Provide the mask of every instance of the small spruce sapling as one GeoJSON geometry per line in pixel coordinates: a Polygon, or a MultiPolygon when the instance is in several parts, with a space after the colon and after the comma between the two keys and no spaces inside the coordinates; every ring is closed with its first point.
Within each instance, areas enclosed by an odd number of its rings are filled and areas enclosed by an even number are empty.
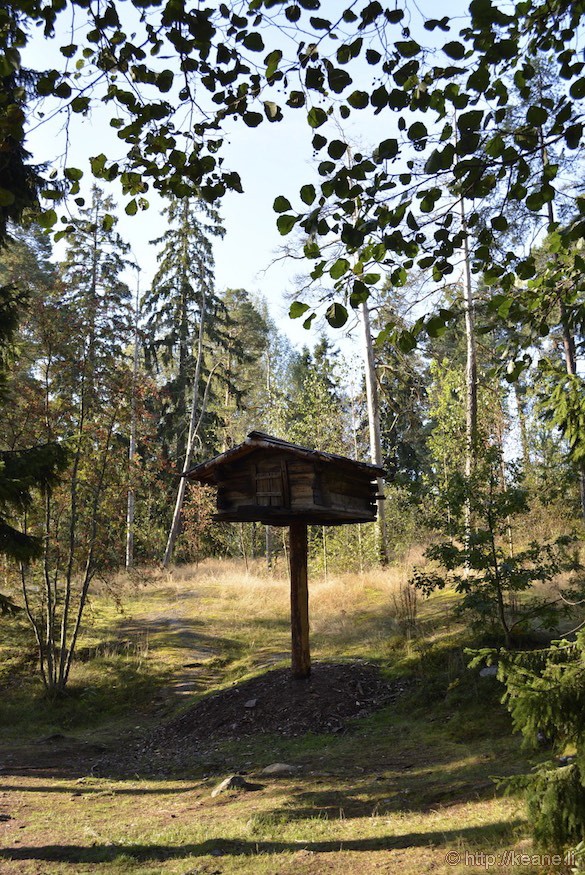
{"type": "Polygon", "coordinates": [[[541,763],[528,775],[515,776],[500,782],[508,792],[522,792],[526,801],[532,833],[538,846],[548,851],[565,849],[577,845],[576,850],[583,856],[585,833],[585,631],[578,631],[574,641],[562,640],[553,642],[550,647],[532,651],[497,651],[485,649],[472,652],[471,668],[498,661],[498,679],[506,686],[502,700],[510,711],[515,729],[522,732],[526,743],[534,746],[545,741],[557,755],[556,759],[541,763]]]}
{"type": "Polygon", "coordinates": [[[518,606],[516,596],[529,590],[537,582],[551,581],[562,571],[574,569],[579,563],[568,551],[575,538],[571,536],[563,536],[548,544],[529,543],[523,550],[513,550],[511,534],[511,520],[528,512],[527,493],[521,486],[518,471],[512,471],[510,482],[503,484],[501,454],[496,448],[488,448],[469,478],[455,472],[439,500],[449,509],[448,530],[451,540],[432,545],[425,551],[425,557],[435,564],[435,568],[415,568],[410,581],[426,595],[450,585],[463,597],[457,610],[472,616],[474,623],[484,630],[489,626],[502,635],[506,647],[510,649],[516,634],[527,629],[536,620],[542,628],[553,628],[558,614],[553,601],[535,598],[523,600],[522,607],[518,606]],[[465,508],[468,503],[471,513],[472,528],[468,537],[465,528],[465,508]]]}

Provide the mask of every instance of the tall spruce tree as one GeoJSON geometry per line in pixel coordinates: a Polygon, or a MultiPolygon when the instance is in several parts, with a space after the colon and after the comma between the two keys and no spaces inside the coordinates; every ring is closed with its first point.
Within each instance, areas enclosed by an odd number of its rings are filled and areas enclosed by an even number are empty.
{"type": "Polygon", "coordinates": [[[213,316],[221,305],[215,293],[214,276],[213,239],[224,235],[218,212],[200,199],[171,197],[163,210],[168,228],[162,236],[152,242],[160,248],[158,256],[159,266],[150,288],[144,296],[142,304],[146,319],[144,336],[147,366],[160,382],[163,405],[161,412],[160,437],[177,470],[182,470],[187,451],[190,413],[193,395],[202,388],[194,383],[197,367],[204,378],[202,355],[204,334],[212,339],[217,335],[213,316]]]}
{"type": "MultiPolygon", "coordinates": [[[[169,227],[154,243],[160,246],[159,267],[150,289],[142,300],[147,317],[145,337],[146,359],[162,380],[162,391],[165,401],[161,416],[161,436],[178,472],[182,473],[190,467],[196,438],[202,425],[211,380],[218,363],[214,363],[206,371],[204,359],[206,336],[213,340],[216,334],[214,316],[221,305],[215,293],[214,278],[213,238],[224,234],[217,211],[201,199],[172,197],[163,211],[169,227]]],[[[170,563],[181,523],[181,515],[186,483],[182,477],[179,485],[163,563],[166,567],[170,563]]]]}
{"type": "Polygon", "coordinates": [[[75,310],[83,340],[82,358],[84,383],[83,388],[85,402],[91,406],[100,400],[100,386],[107,382],[107,372],[119,359],[132,336],[131,291],[121,275],[128,264],[126,258],[129,248],[115,229],[116,221],[112,216],[115,206],[111,197],[107,196],[96,186],[92,186],[90,206],[80,209],[79,217],[72,221],[72,231],[69,236],[66,256],[61,268],[65,291],[63,301],[75,310]]]}

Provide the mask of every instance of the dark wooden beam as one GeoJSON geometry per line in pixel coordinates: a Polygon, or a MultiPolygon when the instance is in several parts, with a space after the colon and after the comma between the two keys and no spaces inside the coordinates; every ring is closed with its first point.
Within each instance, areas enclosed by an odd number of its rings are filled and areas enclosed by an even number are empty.
{"type": "Polygon", "coordinates": [[[307,524],[303,522],[295,522],[290,525],[289,535],[290,551],[291,602],[292,660],[292,671],[294,676],[298,678],[307,678],[310,674],[309,620],[308,597],[308,567],[307,563],[308,551],[307,524]]]}

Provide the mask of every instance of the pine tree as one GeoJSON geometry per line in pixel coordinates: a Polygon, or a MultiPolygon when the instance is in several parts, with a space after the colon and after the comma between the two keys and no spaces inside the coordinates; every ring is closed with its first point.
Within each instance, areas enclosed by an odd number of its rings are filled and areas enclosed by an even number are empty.
{"type": "MultiPolygon", "coordinates": [[[[161,375],[166,403],[161,419],[161,438],[166,444],[168,453],[175,456],[176,469],[183,474],[190,467],[196,440],[203,422],[211,380],[218,363],[214,363],[205,373],[205,338],[215,339],[214,317],[220,305],[214,290],[213,238],[224,234],[217,211],[201,200],[171,198],[164,210],[169,226],[164,235],[154,242],[161,246],[158,271],[143,302],[147,316],[145,348],[149,365],[161,375]]],[[[185,480],[181,477],[163,563],[165,567],[170,563],[181,523],[181,514],[185,491],[185,480]]]]}
{"type": "Polygon", "coordinates": [[[515,729],[523,734],[527,743],[535,747],[545,744],[556,754],[556,758],[538,764],[530,774],[515,777],[504,782],[510,791],[523,793],[527,804],[529,822],[537,845],[548,852],[577,846],[580,867],[573,871],[581,871],[585,849],[585,676],[584,670],[585,635],[580,625],[574,640],[567,638],[553,642],[550,647],[531,651],[510,652],[485,650],[473,651],[472,668],[483,663],[497,663],[498,678],[505,686],[504,701],[511,713],[515,729]]]}
{"type": "Polygon", "coordinates": [[[92,186],[90,206],[80,209],[80,216],[72,221],[73,230],[68,238],[67,254],[61,267],[65,291],[62,301],[75,311],[83,341],[82,360],[84,401],[91,406],[100,401],[100,385],[106,380],[112,363],[119,360],[130,341],[132,333],[131,292],[121,275],[128,264],[125,257],[129,249],[115,229],[116,220],[111,217],[115,206],[111,197],[106,197],[97,186],[92,186]]]}
{"type": "Polygon", "coordinates": [[[146,316],[145,345],[147,365],[160,381],[164,405],[161,415],[161,438],[177,469],[182,471],[187,451],[190,412],[194,392],[199,394],[201,386],[194,383],[198,365],[201,377],[205,377],[199,352],[203,350],[204,335],[214,339],[214,315],[220,305],[214,289],[213,239],[224,234],[217,211],[202,200],[171,198],[163,211],[169,230],[152,242],[161,248],[158,256],[159,266],[150,289],[143,298],[143,310],[146,316]]]}

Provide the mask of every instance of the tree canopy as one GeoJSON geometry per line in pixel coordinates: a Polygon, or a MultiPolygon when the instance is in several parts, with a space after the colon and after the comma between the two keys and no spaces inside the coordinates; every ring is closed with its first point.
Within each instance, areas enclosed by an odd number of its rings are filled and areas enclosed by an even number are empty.
{"type": "MultiPolygon", "coordinates": [[[[416,7],[386,8],[379,2],[355,2],[340,10],[321,0],[250,0],[246,3],[211,3],[194,8],[173,0],[132,0],[125,11],[115,3],[99,4],[86,0],[21,0],[7,4],[0,15],[0,70],[11,87],[5,91],[0,130],[3,141],[19,144],[19,161],[32,173],[23,150],[27,110],[39,99],[69,120],[73,114],[90,114],[98,101],[105,105],[123,150],[114,160],[101,153],[90,158],[95,178],[120,181],[129,215],[147,207],[150,190],[217,201],[229,190],[241,191],[239,170],[226,167],[221,153],[227,125],[237,120],[250,127],[285,122],[290,113],[303,112],[318,161],[320,185],[304,184],[295,209],[288,191],[275,200],[278,228],[284,236],[297,227],[305,234],[304,255],[313,262],[312,279],[328,276],[337,288],[326,314],[332,326],[344,324],[348,306],[357,307],[383,272],[399,287],[413,266],[424,269],[437,283],[454,271],[453,256],[469,234],[474,267],[499,289],[492,303],[495,314],[508,306],[508,295],[520,283],[529,290],[514,300],[514,308],[527,319],[558,280],[560,264],[552,258],[538,273],[533,255],[514,248],[502,251],[496,242],[507,226],[506,203],[520,204],[537,216],[562,249],[582,237],[585,201],[579,191],[571,191],[572,213],[563,223],[551,219],[546,206],[559,197],[558,163],[533,161],[536,155],[580,148],[583,132],[584,65],[576,49],[583,2],[524,0],[506,12],[488,0],[472,0],[466,17],[422,18],[416,7]],[[388,114],[390,136],[348,160],[349,144],[343,134],[343,121],[359,113],[388,114]],[[46,38],[57,39],[63,64],[23,80],[22,59],[34,28],[42,26],[46,38]],[[543,55],[563,87],[540,92],[532,87],[543,55]],[[88,23],[75,28],[75,43],[66,24],[82,15],[88,23]],[[327,245],[333,240],[341,245],[330,258],[327,245]],[[464,204],[466,223],[457,217],[464,204]],[[488,211],[478,209],[489,198],[488,211]],[[524,111],[510,114],[519,103],[524,111]]],[[[42,190],[51,205],[42,221],[64,234],[70,222],[55,210],[64,186],[78,196],[83,169],[66,165],[42,190]]],[[[444,312],[422,319],[408,335],[398,331],[403,346],[413,342],[421,329],[436,334],[449,314],[444,312]]],[[[0,192],[1,209],[9,213],[19,198],[19,174],[9,174],[0,192]]],[[[562,262],[563,277],[582,272],[583,258],[575,249],[569,263],[562,262]]],[[[311,320],[310,305],[297,301],[290,314],[311,320]]]]}

